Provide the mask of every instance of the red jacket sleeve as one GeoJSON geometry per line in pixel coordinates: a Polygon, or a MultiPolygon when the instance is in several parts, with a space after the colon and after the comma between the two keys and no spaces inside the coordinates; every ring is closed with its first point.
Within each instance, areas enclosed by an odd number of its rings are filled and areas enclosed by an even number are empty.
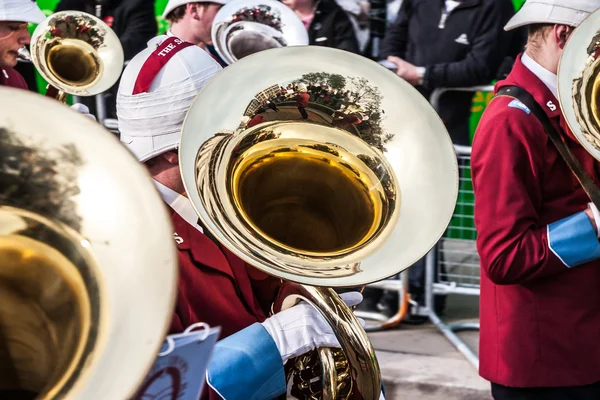
{"type": "Polygon", "coordinates": [[[28,86],[24,78],[18,71],[13,68],[7,68],[0,68],[0,86],[6,86],[15,88],[19,89],[28,90],[28,86]]]}
{"type": "Polygon", "coordinates": [[[508,100],[500,98],[493,101],[480,122],[473,142],[471,167],[475,200],[475,224],[478,232],[477,245],[481,260],[481,268],[491,281],[497,284],[518,284],[555,274],[569,270],[550,249],[547,237],[547,226],[541,224],[538,212],[542,204],[542,190],[540,184],[547,140],[539,122],[534,117],[519,109],[508,107],[508,100]]]}

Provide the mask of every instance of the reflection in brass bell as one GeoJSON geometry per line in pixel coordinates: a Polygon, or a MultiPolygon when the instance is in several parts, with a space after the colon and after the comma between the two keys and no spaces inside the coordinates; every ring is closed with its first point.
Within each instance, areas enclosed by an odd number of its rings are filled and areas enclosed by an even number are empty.
{"type": "Polygon", "coordinates": [[[309,45],[309,40],[307,31],[301,20],[294,11],[278,0],[233,0],[221,7],[214,18],[211,30],[212,42],[219,56],[229,65],[247,56],[267,49],[290,46],[309,45]]]}
{"type": "Polygon", "coordinates": [[[561,110],[573,134],[582,145],[592,156],[600,161],[600,28],[600,12],[596,11],[587,17],[570,35],[560,60],[558,72],[558,97],[561,110]]]}
{"type": "Polygon", "coordinates": [[[49,98],[19,89],[0,87],[0,399],[74,400],[130,399],[156,358],[171,321],[175,300],[178,265],[169,217],[146,169],[101,125],[49,98]]]}
{"type": "Polygon", "coordinates": [[[282,295],[282,303],[273,305],[274,312],[293,306],[298,300],[306,300],[316,308],[331,326],[341,345],[341,351],[323,348],[290,361],[288,380],[294,382],[292,394],[301,399],[344,399],[352,395],[368,400],[377,400],[381,391],[381,377],[374,349],[355,315],[332,288],[357,287],[395,275],[421,259],[438,241],[451,219],[458,194],[458,167],[452,143],[442,122],[428,102],[410,85],[379,64],[350,52],[315,46],[290,46],[261,51],[235,62],[213,78],[199,94],[189,111],[182,130],[179,152],[179,162],[186,191],[204,226],[226,247],[248,263],[269,274],[298,284],[282,295]],[[237,89],[235,96],[222,96],[233,87],[237,89]]]}

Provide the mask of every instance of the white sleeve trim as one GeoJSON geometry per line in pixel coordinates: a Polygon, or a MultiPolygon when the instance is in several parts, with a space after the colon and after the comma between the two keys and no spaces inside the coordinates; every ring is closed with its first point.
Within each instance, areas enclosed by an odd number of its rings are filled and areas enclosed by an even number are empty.
{"type": "Polygon", "coordinates": [[[209,378],[209,374],[208,369],[205,374],[206,376],[206,381],[210,388],[222,398],[220,399],[226,400],[224,396],[212,385],[209,378]]]}
{"type": "Polygon", "coordinates": [[[550,238],[550,228],[549,224],[546,228],[547,232],[547,240],[549,248],[552,252],[566,267],[571,268],[571,266],[564,261],[557,252],[553,249],[550,238]]]}

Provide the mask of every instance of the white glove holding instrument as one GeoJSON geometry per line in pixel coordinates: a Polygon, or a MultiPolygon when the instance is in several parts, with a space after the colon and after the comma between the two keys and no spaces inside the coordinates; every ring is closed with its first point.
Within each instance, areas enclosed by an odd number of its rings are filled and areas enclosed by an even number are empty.
{"type": "MultiPolygon", "coordinates": [[[[341,347],[330,326],[317,310],[307,303],[303,301],[288,309],[282,311],[266,319],[262,324],[275,342],[284,363],[289,359],[296,357],[319,347],[341,347]]],[[[349,307],[357,306],[362,301],[363,297],[360,292],[347,292],[339,295],[349,307]]],[[[364,326],[364,321],[359,322],[364,326]]]]}
{"type": "Polygon", "coordinates": [[[83,104],[79,103],[74,103],[70,108],[80,113],[93,120],[93,121],[97,121],[96,117],[92,114],[90,114],[89,109],[88,107],[83,104]]]}

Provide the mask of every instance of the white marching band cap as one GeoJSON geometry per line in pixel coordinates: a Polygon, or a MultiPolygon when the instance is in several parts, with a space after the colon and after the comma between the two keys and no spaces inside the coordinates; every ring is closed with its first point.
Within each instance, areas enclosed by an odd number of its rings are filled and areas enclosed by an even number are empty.
{"type": "Polygon", "coordinates": [[[0,0],[0,21],[4,21],[25,22],[37,24],[41,23],[46,18],[45,16],[34,0],[0,0]]]}
{"type": "Polygon", "coordinates": [[[198,1],[190,0],[169,0],[162,15],[162,19],[166,19],[169,13],[176,8],[183,5],[190,3],[205,2],[210,3],[223,4],[221,5],[227,4],[229,0],[202,0],[198,1]]]}
{"type": "Polygon", "coordinates": [[[506,31],[523,26],[540,23],[559,24],[576,27],[588,16],[593,12],[600,8],[600,0],[526,0],[520,10],[512,17],[504,28],[506,31]]]}
{"type": "Polygon", "coordinates": [[[162,35],[150,40],[147,48],[133,58],[128,64],[123,73],[117,96],[117,116],[119,124],[120,139],[141,163],[160,154],[178,148],[182,125],[189,108],[199,92],[215,74],[223,69],[208,53],[197,46],[189,44],[173,54],[162,67],[157,67],[156,73],[148,77],[146,90],[140,93],[138,85],[148,64],[153,64],[157,49],[169,40],[178,39],[162,35]]]}

